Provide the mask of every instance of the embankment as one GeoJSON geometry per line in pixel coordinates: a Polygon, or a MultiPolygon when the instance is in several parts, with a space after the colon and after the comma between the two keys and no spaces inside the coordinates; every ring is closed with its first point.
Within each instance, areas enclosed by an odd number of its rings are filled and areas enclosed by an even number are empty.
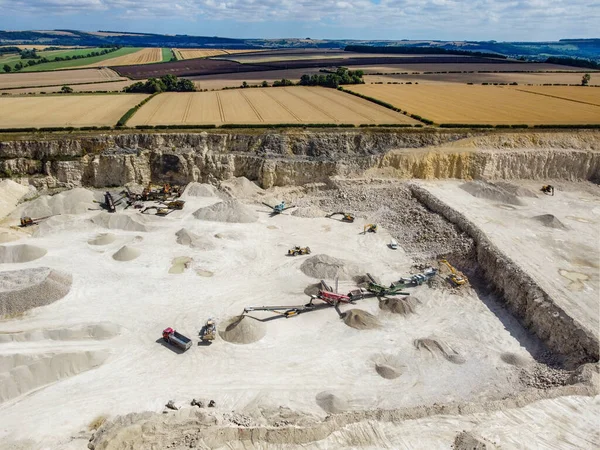
{"type": "Polygon", "coordinates": [[[389,175],[397,178],[532,179],[555,179],[600,181],[600,132],[591,130],[557,132],[499,131],[403,130],[341,130],[215,131],[196,133],[119,133],[52,138],[35,140],[17,139],[0,142],[0,174],[25,179],[38,187],[119,186],[129,183],[167,182],[184,183],[195,181],[214,183],[234,177],[244,176],[265,188],[327,181],[333,176],[389,175]]]}

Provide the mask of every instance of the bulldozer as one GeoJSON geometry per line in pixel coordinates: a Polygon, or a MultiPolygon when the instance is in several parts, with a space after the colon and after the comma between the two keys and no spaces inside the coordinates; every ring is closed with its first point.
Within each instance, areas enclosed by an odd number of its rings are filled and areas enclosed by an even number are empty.
{"type": "Polygon", "coordinates": [[[26,227],[38,224],[39,222],[48,218],[52,217],[51,214],[50,216],[46,216],[39,218],[34,219],[28,216],[21,217],[20,220],[20,227],[26,227]]]}
{"type": "Polygon", "coordinates": [[[295,247],[289,250],[288,251],[288,256],[307,255],[311,253],[311,249],[308,247],[303,247],[295,246],[295,247]]]}
{"type": "Polygon", "coordinates": [[[465,284],[466,284],[466,278],[460,275],[456,270],[446,259],[442,259],[439,263],[445,264],[449,269],[451,273],[447,278],[450,283],[457,287],[461,286],[465,284]]]}
{"type": "Polygon", "coordinates": [[[363,234],[368,233],[366,232],[376,233],[377,231],[377,224],[368,224],[364,226],[363,234]]]}
{"type": "Polygon", "coordinates": [[[545,194],[554,196],[554,187],[551,185],[543,185],[541,189],[539,190],[545,194]]]}
{"type": "Polygon", "coordinates": [[[342,215],[341,222],[353,223],[355,219],[354,215],[350,213],[340,212],[336,212],[327,216],[327,218],[332,218],[337,215],[342,215]]]}
{"type": "Polygon", "coordinates": [[[148,213],[146,212],[152,210],[156,210],[155,215],[158,216],[165,216],[169,214],[175,210],[165,207],[149,206],[142,210],[141,211],[142,215],[148,213]]]}
{"type": "Polygon", "coordinates": [[[200,339],[202,343],[209,344],[215,339],[216,335],[216,324],[213,318],[209,318],[206,323],[202,328],[200,332],[200,339]]]}

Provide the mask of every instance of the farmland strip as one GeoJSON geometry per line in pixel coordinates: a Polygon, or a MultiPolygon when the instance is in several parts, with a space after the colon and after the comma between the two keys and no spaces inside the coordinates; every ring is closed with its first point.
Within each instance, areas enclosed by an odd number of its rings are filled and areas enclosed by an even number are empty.
{"type": "Polygon", "coordinates": [[[239,92],[246,101],[250,107],[254,112],[258,118],[260,122],[264,122],[264,120],[262,116],[261,116],[259,112],[256,108],[248,98],[244,92],[239,92]]]}
{"type": "Polygon", "coordinates": [[[262,92],[269,97],[279,105],[291,115],[298,122],[302,122],[302,120],[289,108],[283,103],[271,95],[266,91],[262,92]]]}
{"type": "Polygon", "coordinates": [[[193,96],[190,95],[187,102],[184,112],[182,122],[185,123],[187,122],[187,119],[189,115],[191,107],[193,96]]]}
{"type": "Polygon", "coordinates": [[[339,122],[340,121],[333,116],[329,114],[317,105],[312,102],[309,101],[294,93],[290,92],[292,90],[287,88],[283,88],[286,92],[312,107],[331,119],[335,122],[339,122]]]}
{"type": "Polygon", "coordinates": [[[538,92],[528,90],[524,89],[519,89],[515,88],[515,90],[532,94],[544,96],[563,100],[570,101],[577,103],[585,104],[595,106],[600,106],[599,104],[575,99],[562,96],[554,95],[538,92]]]}
{"type": "Polygon", "coordinates": [[[373,118],[353,108],[348,105],[343,104],[340,102],[333,96],[328,95],[328,91],[324,90],[321,94],[323,96],[329,98],[329,100],[349,110],[371,122],[375,122],[377,121],[373,118]]]}
{"type": "Polygon", "coordinates": [[[220,96],[218,92],[217,91],[216,95],[219,111],[220,117],[222,122],[225,123],[225,117],[223,108],[220,96]]]}

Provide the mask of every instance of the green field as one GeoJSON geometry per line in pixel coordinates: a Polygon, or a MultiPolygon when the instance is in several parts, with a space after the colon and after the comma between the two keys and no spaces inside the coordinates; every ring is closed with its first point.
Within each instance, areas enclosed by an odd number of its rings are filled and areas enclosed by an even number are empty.
{"type": "Polygon", "coordinates": [[[173,54],[170,48],[162,48],[162,62],[166,62],[170,61],[173,56],[173,54]]]}
{"type": "MultiPolygon", "coordinates": [[[[80,48],[82,49],[62,50],[40,51],[36,53],[41,57],[52,59],[56,57],[60,57],[84,55],[94,51],[99,51],[104,50],[101,48],[80,48]]],[[[11,54],[0,57],[0,68],[7,64],[13,68],[18,62],[22,62],[25,66],[30,59],[21,59],[20,54],[11,54]]],[[[32,71],[36,67],[40,67],[42,64],[25,68],[21,71],[32,71]]]]}

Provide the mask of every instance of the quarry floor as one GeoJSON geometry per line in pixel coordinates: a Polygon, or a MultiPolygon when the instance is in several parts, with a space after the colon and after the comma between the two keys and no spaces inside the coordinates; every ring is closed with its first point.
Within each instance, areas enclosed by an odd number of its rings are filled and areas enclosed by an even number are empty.
{"type": "MultiPolygon", "coordinates": [[[[0,321],[0,335],[99,324],[119,328],[115,336],[106,338],[50,339],[39,333],[30,339],[0,343],[0,356],[90,352],[101,355],[104,363],[73,376],[60,376],[61,369],[49,365],[38,370],[56,371],[56,383],[36,386],[36,373],[30,374],[32,391],[0,403],[0,448],[86,448],[89,424],[100,416],[114,417],[132,412],[162,411],[169,400],[182,407],[195,398],[215,400],[218,410],[243,412],[284,407],[321,419],[331,411],[316,399],[326,396],[344,410],[387,409],[452,402],[479,402],[512,396],[525,389],[519,382],[521,367],[505,362],[509,354],[523,366],[531,365],[543,346],[489,295],[466,288],[457,290],[444,283],[407,289],[421,302],[408,317],[380,310],[376,297],[340,307],[342,312],[354,307],[374,314],[382,324],[381,328],[360,330],[347,326],[332,307],[286,319],[264,312],[249,315],[265,334],[260,340],[245,345],[230,343],[218,337],[211,346],[198,346],[198,331],[210,316],[220,323],[241,314],[246,306],[279,305],[303,305],[309,300],[303,289],[320,280],[306,276],[299,268],[307,256],[287,257],[287,250],[295,245],[310,246],[314,255],[323,254],[353,262],[388,284],[414,271],[410,254],[387,248],[391,237],[383,228],[376,234],[361,234],[364,220],[349,224],[330,219],[295,217],[288,213],[271,217],[267,208],[254,201],[246,203],[259,214],[258,222],[242,224],[197,220],[191,213],[220,200],[214,197],[186,197],[186,208],[163,218],[144,216],[149,232],[108,229],[89,222],[98,212],[84,212],[42,228],[36,237],[25,237],[8,245],[27,243],[49,250],[38,260],[17,264],[0,264],[1,271],[45,266],[72,274],[72,289],[62,300],[28,312],[22,318],[0,321]],[[465,359],[461,365],[414,346],[415,339],[439,339],[465,359]],[[194,340],[193,348],[182,354],[161,343],[161,331],[170,326],[194,340]],[[209,251],[176,243],[176,232],[184,228],[203,237],[209,251]],[[402,373],[397,379],[385,379],[374,368],[381,358],[393,360],[402,373]],[[140,250],[140,257],[127,262],[111,258],[124,245],[140,250]],[[174,257],[192,257],[192,264],[181,274],[168,273],[174,257]],[[104,246],[90,245],[88,241],[108,232],[118,236],[114,242],[104,246]]],[[[592,244],[600,217],[598,195],[582,190],[559,191],[556,196],[525,200],[528,205],[512,209],[499,207],[496,203],[476,198],[458,188],[459,182],[421,183],[440,198],[468,215],[540,282],[557,291],[566,304],[586,326],[597,326],[598,273],[598,248],[592,244]],[[528,217],[551,212],[569,227],[569,231],[546,230],[528,217]],[[573,280],[558,273],[560,269],[589,276],[573,280]]],[[[598,398],[570,397],[534,403],[526,408],[477,416],[435,417],[393,424],[373,424],[369,432],[382,437],[378,444],[366,448],[430,448],[448,448],[460,430],[476,428],[503,448],[524,448],[529,441],[539,448],[594,448],[600,441],[593,429],[598,424],[598,398]]],[[[331,448],[345,444],[333,435],[314,448],[331,448]]],[[[340,280],[339,289],[343,293],[357,286],[350,280],[340,280]]],[[[139,212],[130,210],[118,213],[139,219],[139,212]]]]}

